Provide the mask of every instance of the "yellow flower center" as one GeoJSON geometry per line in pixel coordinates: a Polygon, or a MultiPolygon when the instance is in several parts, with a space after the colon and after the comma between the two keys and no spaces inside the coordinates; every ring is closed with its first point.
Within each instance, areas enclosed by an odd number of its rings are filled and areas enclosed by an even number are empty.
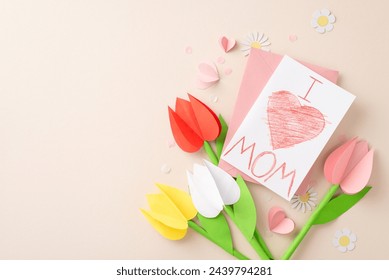
{"type": "Polygon", "coordinates": [[[261,44],[257,41],[253,41],[255,42],[252,42],[250,46],[252,47],[250,48],[260,49],[261,48],[261,44]]]}
{"type": "Polygon", "coordinates": [[[350,244],[350,240],[348,236],[342,236],[341,238],[340,236],[339,243],[340,245],[344,247],[348,246],[350,244]]]}
{"type": "Polygon", "coordinates": [[[309,194],[310,193],[306,193],[302,195],[299,195],[299,200],[304,203],[308,202],[310,197],[309,194]]]}
{"type": "Polygon", "coordinates": [[[320,16],[317,20],[318,25],[322,27],[326,26],[329,22],[328,17],[326,16],[320,16]]]}

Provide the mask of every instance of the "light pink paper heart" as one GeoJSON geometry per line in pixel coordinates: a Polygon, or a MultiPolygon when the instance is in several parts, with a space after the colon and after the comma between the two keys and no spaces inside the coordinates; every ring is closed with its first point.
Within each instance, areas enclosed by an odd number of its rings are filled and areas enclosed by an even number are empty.
{"type": "Polygon", "coordinates": [[[294,223],[291,219],[286,217],[284,210],[278,207],[272,207],[269,211],[268,215],[268,219],[269,227],[270,231],[280,234],[288,234],[293,231],[294,227],[294,223]]]}
{"type": "Polygon", "coordinates": [[[280,91],[276,92],[273,92],[269,98],[267,111],[268,117],[268,123],[270,131],[272,145],[274,150],[284,148],[292,147],[295,145],[312,139],[319,135],[323,130],[325,125],[325,121],[324,117],[320,111],[313,107],[307,106],[302,106],[296,96],[287,91],[280,91]]]}
{"type": "Polygon", "coordinates": [[[216,66],[211,62],[203,62],[199,64],[198,69],[199,71],[197,75],[196,86],[200,89],[205,89],[213,85],[219,81],[219,75],[216,66]]]}
{"type": "Polygon", "coordinates": [[[235,47],[236,43],[236,40],[227,38],[227,37],[224,36],[219,39],[219,43],[224,51],[225,52],[227,53],[228,52],[235,47]]]}

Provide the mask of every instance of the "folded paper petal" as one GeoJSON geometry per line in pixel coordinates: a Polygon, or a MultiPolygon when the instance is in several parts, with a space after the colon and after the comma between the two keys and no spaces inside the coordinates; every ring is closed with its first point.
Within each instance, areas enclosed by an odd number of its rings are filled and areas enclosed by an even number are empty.
{"type": "Polygon", "coordinates": [[[362,159],[368,152],[369,150],[368,143],[365,141],[360,141],[358,142],[357,142],[354,148],[354,150],[351,156],[347,167],[344,173],[344,176],[342,177],[346,177],[362,159]]]}
{"type": "Polygon", "coordinates": [[[205,164],[212,176],[219,193],[224,205],[231,205],[235,203],[239,200],[240,196],[240,191],[239,187],[234,179],[226,172],[220,168],[208,161],[204,160],[205,164]]]}
{"type": "Polygon", "coordinates": [[[203,62],[201,63],[200,63],[198,67],[199,71],[197,75],[196,86],[200,89],[205,89],[215,84],[219,81],[219,75],[216,67],[213,63],[203,62]]]}
{"type": "Polygon", "coordinates": [[[339,147],[329,155],[325,163],[324,172],[326,179],[330,182],[334,184],[339,184],[347,167],[349,161],[355,146],[357,139],[353,138],[345,143],[339,147]]]}
{"type": "Polygon", "coordinates": [[[188,101],[181,98],[177,98],[176,101],[175,107],[175,111],[178,115],[200,138],[202,138],[201,133],[201,131],[194,112],[191,102],[188,101]]]}
{"type": "Polygon", "coordinates": [[[188,94],[195,116],[197,122],[201,132],[201,136],[204,140],[208,141],[212,141],[216,139],[219,135],[221,130],[221,125],[219,120],[217,116],[210,108],[200,101],[194,97],[192,95],[188,94]]]}
{"type": "Polygon", "coordinates": [[[141,210],[143,214],[151,225],[163,236],[168,239],[173,240],[177,240],[181,239],[186,235],[187,229],[179,229],[173,228],[168,226],[153,217],[152,213],[142,209],[141,210]]]}
{"type": "Polygon", "coordinates": [[[372,172],[373,160],[374,150],[370,150],[362,159],[352,170],[345,179],[343,179],[341,183],[341,187],[344,192],[348,194],[353,194],[358,192],[362,190],[367,184],[372,172]]]}
{"type": "Polygon", "coordinates": [[[156,184],[161,191],[166,195],[179,210],[186,219],[186,220],[190,220],[194,218],[196,216],[197,212],[196,208],[194,206],[191,198],[187,193],[183,191],[166,185],[160,184],[156,184]]]}
{"type": "Polygon", "coordinates": [[[195,152],[199,150],[203,145],[203,141],[189,125],[176,113],[169,107],[169,116],[172,132],[175,140],[178,146],[183,150],[187,152],[195,152]]]}
{"type": "Polygon", "coordinates": [[[151,211],[162,215],[169,216],[175,219],[180,220],[185,220],[185,218],[178,208],[174,205],[174,204],[165,194],[161,193],[157,194],[150,194],[146,195],[147,200],[151,211]]]}
{"type": "Polygon", "coordinates": [[[172,132],[178,146],[183,150],[187,152],[197,152],[203,145],[204,141],[213,141],[218,137],[221,131],[221,125],[220,121],[214,112],[210,108],[188,93],[189,101],[177,97],[175,111],[168,107],[169,117],[172,132]]]}
{"type": "Polygon", "coordinates": [[[188,170],[187,175],[189,188],[193,203],[194,203],[195,207],[199,213],[205,217],[209,218],[213,218],[217,216],[220,212],[222,210],[222,206],[221,205],[217,205],[215,206],[213,202],[207,198],[207,196],[203,193],[201,193],[201,190],[198,190],[197,186],[194,181],[193,174],[191,174],[188,170]]]}
{"type": "Polygon", "coordinates": [[[187,174],[189,187],[193,203],[198,212],[205,217],[210,218],[216,217],[223,209],[224,205],[228,205],[233,204],[239,200],[240,195],[240,191],[239,187],[232,177],[218,167],[207,161],[205,166],[195,164],[193,170],[193,174],[188,171],[187,174]]]}

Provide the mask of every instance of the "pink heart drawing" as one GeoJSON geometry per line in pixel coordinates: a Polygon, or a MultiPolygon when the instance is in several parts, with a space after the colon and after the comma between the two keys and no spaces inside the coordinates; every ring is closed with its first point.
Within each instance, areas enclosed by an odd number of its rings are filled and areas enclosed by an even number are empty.
{"type": "Polygon", "coordinates": [[[323,130],[325,126],[325,120],[323,114],[315,108],[310,106],[302,106],[296,96],[287,91],[280,91],[276,92],[273,92],[269,98],[267,110],[269,130],[270,129],[271,142],[274,150],[284,148],[292,147],[295,145],[312,139],[319,135],[323,130]]]}
{"type": "Polygon", "coordinates": [[[294,227],[295,226],[293,221],[289,218],[287,218],[285,213],[284,210],[278,207],[273,207],[269,210],[268,217],[269,228],[272,232],[280,234],[287,234],[293,231],[294,227]]]}
{"type": "Polygon", "coordinates": [[[228,38],[224,36],[219,39],[219,43],[224,51],[225,52],[227,53],[228,52],[232,49],[233,49],[236,43],[237,42],[233,39],[228,39],[228,38]]]}
{"type": "Polygon", "coordinates": [[[199,64],[198,68],[199,72],[198,71],[196,85],[199,89],[205,89],[213,85],[219,81],[219,75],[216,67],[214,63],[210,62],[203,62],[199,64]]]}

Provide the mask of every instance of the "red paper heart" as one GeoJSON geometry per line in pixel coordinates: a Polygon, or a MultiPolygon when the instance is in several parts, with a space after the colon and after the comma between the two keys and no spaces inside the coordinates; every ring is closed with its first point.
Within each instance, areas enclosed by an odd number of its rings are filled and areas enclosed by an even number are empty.
{"type": "Polygon", "coordinates": [[[273,149],[277,149],[291,147],[295,145],[312,139],[319,135],[323,130],[325,125],[325,121],[324,117],[320,111],[313,107],[307,106],[302,106],[296,96],[287,91],[279,91],[277,92],[273,92],[269,98],[267,111],[268,117],[268,121],[273,149]]]}

